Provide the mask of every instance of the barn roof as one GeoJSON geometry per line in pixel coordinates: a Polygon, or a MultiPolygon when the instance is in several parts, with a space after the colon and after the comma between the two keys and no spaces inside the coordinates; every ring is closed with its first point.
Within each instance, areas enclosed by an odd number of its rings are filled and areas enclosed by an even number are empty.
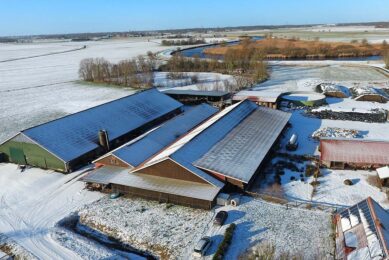
{"type": "Polygon", "coordinates": [[[134,142],[130,142],[112,152],[115,156],[134,167],[136,167],[146,160],[190,130],[217,112],[217,109],[207,104],[202,104],[188,110],[165,123],[153,131],[149,133],[142,138],[134,142]]]}
{"type": "Polygon", "coordinates": [[[283,92],[278,91],[260,90],[243,90],[233,95],[233,100],[241,100],[248,99],[255,102],[269,102],[273,103],[277,102],[277,101],[282,93],[283,92]]]}
{"type": "Polygon", "coordinates": [[[179,95],[198,96],[205,96],[220,97],[229,96],[230,94],[229,92],[225,91],[210,91],[192,90],[173,89],[169,89],[162,92],[165,94],[170,95],[179,95]]]}
{"type": "Polygon", "coordinates": [[[27,129],[21,132],[64,161],[70,161],[98,147],[98,131],[103,129],[107,130],[110,141],[115,139],[171,112],[182,107],[182,104],[176,101],[170,97],[161,93],[155,89],[152,89],[140,92],[73,114],[27,129]]]}
{"type": "Polygon", "coordinates": [[[212,201],[217,195],[223,186],[215,186],[191,181],[187,181],[157,176],[153,176],[140,173],[129,173],[128,170],[123,168],[110,166],[104,166],[93,171],[81,178],[82,181],[103,184],[107,184],[112,183],[140,189],[148,190],[177,195],[186,197],[212,201]]]}
{"type": "Polygon", "coordinates": [[[358,139],[332,138],[321,138],[320,142],[321,160],[326,161],[346,162],[351,163],[381,164],[389,164],[389,142],[376,140],[358,139]]]}
{"type": "Polygon", "coordinates": [[[235,126],[245,117],[254,110],[257,106],[253,103],[249,101],[244,101],[228,107],[216,114],[200,125],[195,128],[187,134],[182,137],[148,160],[142,167],[143,168],[154,164],[169,157],[179,160],[180,159],[185,160],[191,163],[198,159],[205,153],[235,126]]]}
{"type": "MultiPolygon", "coordinates": [[[[361,256],[368,256],[368,259],[385,259],[388,257],[389,241],[389,213],[385,210],[375,201],[370,196],[368,198],[338,213],[337,215],[339,231],[343,233],[341,237],[344,237],[344,241],[337,241],[337,247],[344,247],[344,245],[352,247],[356,247],[357,248],[348,255],[348,259],[355,259],[352,257],[361,256]],[[360,235],[357,229],[362,224],[363,236],[360,235]]],[[[342,254],[344,252],[338,250],[338,254],[342,254]]]]}
{"type": "Polygon", "coordinates": [[[193,164],[200,168],[219,173],[226,176],[240,180],[244,182],[248,183],[272,146],[286,125],[290,117],[289,113],[262,107],[258,107],[254,112],[249,115],[238,125],[210,150],[193,164]]]}
{"type": "Polygon", "coordinates": [[[186,165],[204,173],[201,169],[209,170],[247,182],[252,176],[259,165],[287,123],[290,115],[280,111],[260,107],[249,100],[246,100],[228,107],[212,117],[175,142],[168,146],[159,153],[152,157],[138,168],[145,168],[168,158],[173,160],[182,165],[186,165]]]}

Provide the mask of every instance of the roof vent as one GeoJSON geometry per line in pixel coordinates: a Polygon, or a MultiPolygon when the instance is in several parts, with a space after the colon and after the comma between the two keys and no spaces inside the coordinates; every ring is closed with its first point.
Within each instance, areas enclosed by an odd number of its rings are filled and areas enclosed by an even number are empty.
{"type": "Polygon", "coordinates": [[[105,151],[109,151],[109,143],[108,132],[105,130],[99,130],[98,134],[99,144],[99,145],[105,149],[105,151]]]}

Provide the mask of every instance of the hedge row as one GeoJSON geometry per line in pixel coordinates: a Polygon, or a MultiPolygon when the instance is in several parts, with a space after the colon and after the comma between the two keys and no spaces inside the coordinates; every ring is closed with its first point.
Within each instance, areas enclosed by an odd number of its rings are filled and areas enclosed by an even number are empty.
{"type": "Polygon", "coordinates": [[[233,233],[236,227],[235,223],[233,223],[229,225],[225,232],[223,241],[220,243],[216,252],[213,257],[213,260],[220,260],[224,258],[224,254],[225,254],[232,240],[233,233]]]}

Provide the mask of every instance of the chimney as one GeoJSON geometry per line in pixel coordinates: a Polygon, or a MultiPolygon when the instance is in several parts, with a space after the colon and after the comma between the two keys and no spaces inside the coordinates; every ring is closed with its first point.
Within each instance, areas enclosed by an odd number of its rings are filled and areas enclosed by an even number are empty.
{"type": "Polygon", "coordinates": [[[100,146],[104,148],[105,151],[109,151],[110,147],[109,146],[109,141],[108,134],[106,130],[99,130],[98,134],[99,144],[100,146]]]}

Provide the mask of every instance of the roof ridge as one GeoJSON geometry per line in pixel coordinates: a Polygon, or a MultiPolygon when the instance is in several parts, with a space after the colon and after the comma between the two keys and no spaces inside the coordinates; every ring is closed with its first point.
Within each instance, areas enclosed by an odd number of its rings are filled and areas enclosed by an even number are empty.
{"type": "MultiPolygon", "coordinates": [[[[173,142],[170,144],[166,146],[161,150],[145,161],[137,167],[133,169],[135,171],[143,168],[144,165],[151,160],[171,146],[181,140],[188,135],[193,132],[197,129],[202,125],[216,117],[221,113],[224,111],[223,109],[206,120],[202,122],[185,134],[181,136],[173,142]]],[[[234,108],[229,111],[225,113],[225,115],[219,118],[214,122],[207,127],[209,127],[214,124],[222,118],[238,107],[245,102],[252,102],[248,100],[244,100],[237,103],[237,104],[234,108]]],[[[161,161],[163,159],[171,158],[170,156],[174,154],[176,151],[157,161],[161,161]]],[[[177,150],[181,149],[184,145],[177,149],[177,150]]],[[[203,130],[197,134],[196,135],[196,136],[200,134],[203,130]]],[[[194,137],[190,139],[192,140],[194,137]]]]}

